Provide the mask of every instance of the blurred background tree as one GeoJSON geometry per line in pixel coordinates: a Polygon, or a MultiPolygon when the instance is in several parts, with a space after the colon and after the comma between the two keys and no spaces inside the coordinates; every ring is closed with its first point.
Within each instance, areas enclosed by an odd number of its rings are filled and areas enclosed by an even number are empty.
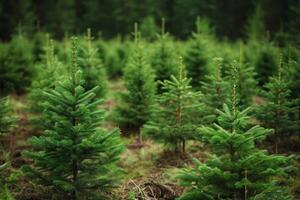
{"type": "MultiPolygon", "coordinates": [[[[224,0],[223,1],[213,0],[200,1],[196,0],[167,0],[163,1],[155,0],[133,0],[129,1],[125,0],[91,0],[87,1],[73,0],[66,0],[62,1],[56,0],[28,0],[24,1],[18,0],[0,1],[0,40],[7,40],[22,27],[22,30],[29,35],[38,30],[52,33],[54,38],[61,39],[67,33],[83,33],[88,27],[94,31],[93,35],[101,35],[108,39],[120,34],[124,36],[130,33],[130,27],[135,22],[158,25],[162,17],[166,18],[167,24],[170,33],[176,37],[184,39],[189,36],[194,27],[194,22],[197,16],[205,17],[210,21],[215,28],[216,34],[219,38],[226,38],[233,40],[249,36],[246,31],[261,27],[252,27],[257,23],[256,19],[260,20],[259,25],[265,28],[267,31],[272,32],[271,38],[282,38],[297,37],[299,26],[300,0],[252,0],[246,1],[224,0]]],[[[297,42],[300,42],[298,37],[297,42]]]]}

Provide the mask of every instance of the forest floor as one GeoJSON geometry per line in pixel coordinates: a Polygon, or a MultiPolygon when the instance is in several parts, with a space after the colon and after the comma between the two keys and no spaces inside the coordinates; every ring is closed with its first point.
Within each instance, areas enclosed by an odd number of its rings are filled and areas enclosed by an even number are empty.
{"type": "MultiPolygon", "coordinates": [[[[122,140],[126,148],[123,153],[120,160],[119,165],[124,171],[122,180],[119,187],[114,190],[122,200],[130,200],[134,199],[143,200],[172,200],[179,196],[184,190],[179,184],[177,177],[183,167],[189,167],[193,166],[193,157],[202,161],[205,159],[207,149],[203,144],[195,142],[189,142],[187,145],[186,153],[178,153],[168,150],[160,144],[156,143],[146,137],[141,144],[137,135],[131,134],[128,136],[122,136],[122,140]]],[[[25,162],[21,156],[21,152],[29,148],[27,139],[35,135],[39,135],[42,133],[32,126],[30,113],[28,107],[29,103],[26,94],[19,96],[13,96],[13,103],[15,111],[20,119],[16,130],[11,134],[7,135],[4,139],[4,147],[9,154],[12,160],[12,171],[19,169],[25,162]]],[[[41,188],[35,188],[35,185],[22,178],[18,183],[15,195],[17,199],[28,200],[41,200],[44,192],[41,188]],[[35,191],[40,190],[40,194],[35,191]]],[[[113,83],[109,82],[108,89],[107,99],[103,106],[107,111],[107,119],[109,119],[111,113],[117,102],[118,93],[124,90],[122,81],[118,80],[113,83]]],[[[285,184],[289,185],[289,189],[296,194],[300,194],[300,172],[296,172],[292,179],[282,180],[285,184]]],[[[115,125],[107,121],[102,125],[107,129],[112,129],[115,125]]],[[[296,145],[295,148],[300,148],[296,145]]]]}

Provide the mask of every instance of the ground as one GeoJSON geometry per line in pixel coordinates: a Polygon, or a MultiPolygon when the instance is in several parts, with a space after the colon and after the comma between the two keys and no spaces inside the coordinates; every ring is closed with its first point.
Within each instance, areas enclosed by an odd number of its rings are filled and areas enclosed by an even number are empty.
{"type": "MultiPolygon", "coordinates": [[[[141,145],[137,136],[133,134],[126,134],[126,136],[122,135],[122,140],[126,148],[122,155],[118,165],[124,169],[123,177],[118,188],[115,188],[113,193],[118,195],[121,200],[172,200],[179,196],[185,190],[180,185],[176,176],[184,166],[193,166],[192,157],[201,160],[205,159],[206,148],[203,144],[195,142],[189,142],[187,146],[187,153],[177,153],[167,149],[161,144],[156,143],[148,138],[145,137],[141,145]]],[[[18,170],[25,162],[21,156],[21,152],[25,149],[29,147],[26,141],[30,136],[42,134],[37,129],[33,127],[31,121],[33,117],[29,114],[28,99],[26,95],[12,97],[14,108],[20,120],[16,130],[12,133],[4,137],[4,142],[5,148],[10,154],[12,161],[12,171],[15,172],[11,178],[18,180],[18,184],[16,184],[12,190],[17,199],[23,200],[48,199],[45,195],[47,188],[42,188],[30,182],[20,175],[18,170]]],[[[107,119],[109,119],[112,110],[117,103],[118,92],[123,91],[124,88],[121,80],[115,80],[108,84],[108,90],[107,99],[103,106],[107,111],[107,119]]],[[[300,172],[296,171],[294,179],[283,179],[282,182],[287,183],[292,191],[298,195],[300,192],[300,172]]],[[[102,126],[108,130],[116,126],[106,121],[102,126]]],[[[293,144],[286,144],[290,146],[293,144]]]]}

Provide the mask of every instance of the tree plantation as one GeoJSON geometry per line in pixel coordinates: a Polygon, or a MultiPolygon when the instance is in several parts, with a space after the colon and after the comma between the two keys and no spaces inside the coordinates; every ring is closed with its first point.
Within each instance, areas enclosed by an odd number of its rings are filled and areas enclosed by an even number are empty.
{"type": "Polygon", "coordinates": [[[182,0],[166,1],[124,1],[120,0],[104,1],[14,1],[0,2],[0,200],[295,200],[300,199],[300,65],[299,33],[300,1],[283,1],[253,0],[246,2],[182,0]]]}

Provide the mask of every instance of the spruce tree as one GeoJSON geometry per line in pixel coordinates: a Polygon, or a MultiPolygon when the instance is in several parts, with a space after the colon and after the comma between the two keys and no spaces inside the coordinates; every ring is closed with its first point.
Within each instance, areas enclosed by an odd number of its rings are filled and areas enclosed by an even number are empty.
{"type": "Polygon", "coordinates": [[[45,105],[44,120],[47,120],[47,129],[45,129],[44,134],[38,137],[34,136],[29,141],[34,150],[24,152],[25,157],[31,159],[34,163],[22,167],[23,172],[30,178],[36,179],[41,183],[51,187],[55,192],[51,198],[53,199],[57,198],[61,199],[66,198],[74,200],[79,199],[107,199],[105,196],[107,191],[112,187],[117,179],[117,172],[119,171],[115,164],[123,148],[121,144],[118,130],[106,131],[99,127],[103,119],[103,110],[99,110],[97,106],[104,100],[95,98],[97,87],[87,91],[84,87],[84,82],[81,71],[77,71],[77,54],[76,39],[73,39],[72,60],[72,67],[71,76],[59,84],[52,90],[44,92],[47,97],[47,101],[45,105]]]}
{"type": "Polygon", "coordinates": [[[149,120],[152,110],[155,99],[156,86],[154,81],[155,77],[153,70],[151,69],[144,52],[145,50],[142,46],[141,41],[140,34],[137,29],[137,24],[135,24],[135,45],[133,51],[129,58],[128,62],[124,70],[124,83],[127,91],[121,94],[121,101],[119,105],[116,109],[116,119],[118,123],[122,129],[137,130],[138,132],[145,122],[149,120]]]}
{"type": "MultiPolygon", "coordinates": [[[[249,124],[250,118],[248,115],[250,107],[240,111],[237,107],[237,98],[236,94],[237,80],[237,69],[235,69],[231,80],[232,86],[232,97],[229,105],[224,104],[223,111],[218,111],[219,115],[218,122],[212,126],[203,126],[198,129],[202,136],[204,142],[208,143],[211,150],[211,153],[205,163],[196,160],[196,167],[191,169],[185,169],[179,177],[183,185],[190,187],[179,200],[191,200],[239,199],[256,199],[256,197],[264,195],[269,190],[275,191],[284,190],[284,188],[280,187],[275,178],[276,177],[287,175],[288,170],[291,165],[292,156],[287,157],[279,155],[268,155],[267,151],[257,148],[256,144],[264,140],[268,135],[272,133],[272,129],[266,129],[258,125],[254,126],[249,124]]],[[[278,198],[273,198],[279,200],[282,196],[278,198]]],[[[288,195],[286,199],[290,199],[288,195]]]]}
{"type": "Polygon", "coordinates": [[[208,125],[216,122],[217,120],[217,109],[222,109],[223,103],[227,100],[228,96],[228,82],[224,80],[224,78],[222,75],[222,69],[223,59],[221,58],[215,58],[214,60],[215,64],[215,68],[213,73],[209,75],[206,75],[205,79],[206,80],[202,82],[201,92],[202,90],[203,95],[201,99],[205,106],[204,107],[203,113],[202,124],[204,124],[208,125]]]}
{"type": "MultiPolygon", "coordinates": [[[[162,21],[161,33],[158,37],[159,41],[151,58],[151,65],[155,72],[156,77],[156,81],[162,81],[170,79],[171,75],[177,74],[176,73],[176,67],[175,69],[176,64],[174,61],[174,56],[175,58],[174,51],[170,43],[170,40],[168,36],[168,33],[165,33],[165,21],[163,18],[162,21]]],[[[158,84],[158,91],[159,93],[163,92],[161,86],[163,85],[158,84]]]]}
{"type": "Polygon", "coordinates": [[[193,33],[192,38],[192,39],[186,52],[185,60],[187,71],[187,73],[188,77],[192,78],[191,83],[192,87],[199,87],[200,85],[200,81],[203,81],[203,79],[208,72],[207,67],[207,61],[206,52],[205,39],[201,33],[200,26],[200,18],[197,18],[196,25],[197,31],[193,33]]]}
{"type": "Polygon", "coordinates": [[[58,61],[58,60],[54,53],[54,44],[53,40],[48,40],[45,49],[45,55],[40,59],[42,59],[42,63],[37,66],[38,72],[36,79],[32,82],[31,88],[29,96],[31,101],[31,111],[41,113],[43,110],[43,104],[46,99],[45,94],[44,96],[43,92],[47,92],[50,90],[54,89],[56,84],[61,78],[63,73],[62,68],[62,63],[58,61]]]}
{"type": "Polygon", "coordinates": [[[79,65],[80,69],[82,70],[85,82],[85,87],[88,91],[89,90],[97,86],[99,87],[98,92],[97,90],[96,95],[103,98],[106,92],[106,83],[107,85],[106,74],[105,69],[101,60],[98,53],[98,49],[94,47],[94,45],[92,42],[93,39],[91,35],[91,29],[87,29],[87,35],[85,41],[82,42],[82,46],[79,50],[79,59],[78,57],[79,65]]]}
{"type": "Polygon", "coordinates": [[[268,83],[264,85],[264,90],[261,91],[261,96],[264,98],[265,102],[257,106],[256,111],[256,117],[265,127],[274,129],[275,133],[274,137],[274,150],[277,154],[279,146],[280,141],[280,137],[281,139],[284,134],[286,138],[286,136],[293,130],[293,126],[295,126],[295,122],[292,120],[291,115],[295,107],[295,102],[290,100],[291,91],[289,90],[290,84],[285,74],[284,74],[288,70],[281,65],[283,65],[282,60],[282,55],[280,60],[277,74],[271,77],[268,83]]]}
{"type": "Polygon", "coordinates": [[[200,123],[198,121],[201,114],[202,106],[203,105],[199,103],[199,99],[201,94],[200,92],[193,92],[189,82],[192,80],[186,77],[185,78],[183,65],[182,58],[180,60],[178,77],[172,75],[170,80],[165,80],[164,82],[160,82],[162,86],[163,93],[158,97],[156,106],[157,105],[152,118],[146,124],[143,129],[143,132],[151,137],[156,140],[172,147],[177,151],[181,149],[183,153],[185,150],[185,144],[187,140],[194,139],[197,137],[196,123],[200,123]]]}

